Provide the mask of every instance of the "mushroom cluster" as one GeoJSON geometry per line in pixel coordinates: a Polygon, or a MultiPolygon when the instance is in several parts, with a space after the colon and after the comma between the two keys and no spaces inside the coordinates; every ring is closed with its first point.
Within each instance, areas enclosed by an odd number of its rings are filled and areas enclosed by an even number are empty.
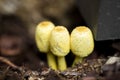
{"type": "Polygon", "coordinates": [[[65,57],[70,51],[71,48],[72,53],[76,56],[74,62],[73,61],[73,66],[77,63],[82,62],[82,60],[83,58],[88,56],[93,51],[94,47],[94,41],[93,36],[91,30],[87,27],[83,26],[79,26],[74,29],[73,30],[71,34],[69,34],[69,32],[66,27],[62,26],[55,26],[52,22],[48,21],[42,21],[44,22],[40,22],[37,26],[35,36],[37,46],[40,52],[48,53],[47,54],[47,58],[48,66],[55,70],[60,69],[58,70],[64,71],[62,70],[66,70],[67,66],[66,62],[65,57]],[[56,58],[57,55],[57,60],[56,58]]]}

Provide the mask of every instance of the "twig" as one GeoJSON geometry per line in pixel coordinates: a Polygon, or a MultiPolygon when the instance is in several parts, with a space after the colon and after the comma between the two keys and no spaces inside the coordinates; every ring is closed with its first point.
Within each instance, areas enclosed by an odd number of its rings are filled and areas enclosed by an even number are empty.
{"type": "Polygon", "coordinates": [[[20,68],[6,58],[5,57],[1,57],[0,55],[0,61],[7,64],[8,65],[16,69],[18,69],[20,68]]]}

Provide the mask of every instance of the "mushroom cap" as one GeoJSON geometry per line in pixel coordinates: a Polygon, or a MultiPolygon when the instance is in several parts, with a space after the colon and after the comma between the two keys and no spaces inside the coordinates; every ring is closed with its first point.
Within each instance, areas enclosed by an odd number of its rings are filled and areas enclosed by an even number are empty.
{"type": "Polygon", "coordinates": [[[52,30],[50,40],[50,49],[53,54],[57,56],[65,56],[69,53],[70,49],[70,36],[68,30],[63,26],[57,26],[52,30]]]}
{"type": "Polygon", "coordinates": [[[71,43],[70,41],[71,45],[71,50],[73,53],[74,54],[77,56],[84,57],[88,56],[93,50],[94,48],[94,43],[93,36],[91,30],[87,27],[83,26],[79,26],[75,28],[71,33],[71,43]]]}
{"type": "Polygon", "coordinates": [[[42,21],[44,22],[40,22],[37,26],[35,35],[36,43],[38,48],[41,52],[45,52],[45,53],[49,51],[49,46],[50,48],[49,43],[49,41],[51,32],[55,26],[52,22],[48,21],[42,21]]]}

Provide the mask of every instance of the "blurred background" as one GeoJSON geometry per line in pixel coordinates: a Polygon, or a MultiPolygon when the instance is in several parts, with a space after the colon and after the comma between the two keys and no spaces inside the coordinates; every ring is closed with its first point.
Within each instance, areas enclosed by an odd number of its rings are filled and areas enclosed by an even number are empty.
{"type": "MultiPolygon", "coordinates": [[[[32,38],[34,35],[34,33],[36,25],[37,24],[41,21],[45,20],[49,20],[53,22],[54,23],[56,24],[54,25],[63,25],[67,27],[68,27],[69,31],[72,27],[82,24],[80,23],[84,23],[81,21],[81,17],[80,15],[77,7],[76,4],[75,0],[46,0],[42,1],[44,0],[19,0],[21,1],[17,0],[10,0],[12,1],[6,0],[0,0],[0,20],[2,20],[3,16],[9,17],[10,16],[14,16],[18,18],[22,21],[23,21],[23,22],[28,29],[29,32],[32,38]]],[[[11,27],[12,29],[12,26],[11,27]]]]}

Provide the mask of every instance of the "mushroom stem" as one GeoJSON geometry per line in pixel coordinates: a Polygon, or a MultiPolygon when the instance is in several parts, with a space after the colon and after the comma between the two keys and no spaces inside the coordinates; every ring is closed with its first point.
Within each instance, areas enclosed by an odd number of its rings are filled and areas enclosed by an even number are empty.
{"type": "Polygon", "coordinates": [[[75,64],[80,63],[83,61],[83,58],[78,56],[75,56],[75,58],[72,65],[73,68],[75,64]]]}
{"type": "Polygon", "coordinates": [[[58,62],[58,69],[62,71],[65,70],[66,70],[67,67],[65,57],[58,56],[57,60],[58,62]]]}
{"type": "Polygon", "coordinates": [[[47,53],[47,58],[48,66],[55,70],[57,70],[57,66],[55,58],[55,56],[50,52],[47,53]]]}

